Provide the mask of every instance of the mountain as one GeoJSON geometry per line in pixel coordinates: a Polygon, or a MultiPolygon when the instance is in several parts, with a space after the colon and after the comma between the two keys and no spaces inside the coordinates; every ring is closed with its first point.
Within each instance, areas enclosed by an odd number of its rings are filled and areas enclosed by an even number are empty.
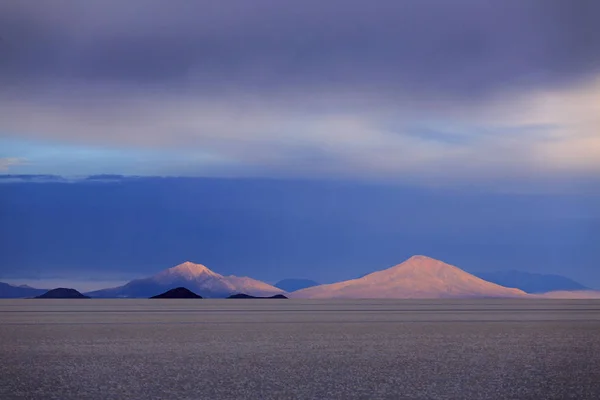
{"type": "Polygon", "coordinates": [[[22,298],[38,296],[48,291],[45,289],[40,289],[32,288],[26,285],[18,286],[14,286],[6,283],[0,282],[0,298],[22,298]]]}
{"type": "Polygon", "coordinates": [[[384,270],[371,273],[361,278],[303,289],[289,295],[293,298],[476,298],[517,297],[526,296],[526,293],[518,289],[507,288],[478,278],[456,267],[425,256],[414,256],[404,262],[384,270]]]}
{"type": "Polygon", "coordinates": [[[475,275],[487,281],[495,283],[504,286],[517,288],[529,293],[543,293],[557,291],[569,291],[590,290],[581,284],[566,277],[558,275],[551,275],[531,273],[512,270],[510,271],[505,271],[477,273],[475,275]]]}
{"type": "Polygon", "coordinates": [[[202,299],[202,297],[195,293],[184,287],[178,287],[173,289],[172,289],[158,295],[150,297],[152,299],[202,299]]]}
{"type": "Polygon", "coordinates": [[[285,299],[289,298],[282,294],[279,294],[271,296],[265,297],[253,296],[243,293],[240,293],[229,296],[228,299],[285,299]]]}
{"type": "Polygon", "coordinates": [[[233,294],[241,292],[256,296],[268,296],[284,292],[283,291],[264,282],[247,277],[224,276],[214,272],[203,265],[193,263],[188,261],[147,278],[134,280],[120,287],[99,290],[87,293],[90,297],[109,298],[146,298],[176,287],[185,287],[206,298],[225,298],[233,294]]]}
{"type": "Polygon", "coordinates": [[[75,289],[67,288],[57,288],[47,291],[47,292],[36,297],[38,299],[89,299],[89,297],[82,294],[75,289]]]}
{"type": "Polygon", "coordinates": [[[283,290],[287,292],[293,292],[302,289],[319,285],[319,283],[309,279],[297,279],[292,278],[288,279],[284,279],[276,283],[274,286],[283,290]]]}

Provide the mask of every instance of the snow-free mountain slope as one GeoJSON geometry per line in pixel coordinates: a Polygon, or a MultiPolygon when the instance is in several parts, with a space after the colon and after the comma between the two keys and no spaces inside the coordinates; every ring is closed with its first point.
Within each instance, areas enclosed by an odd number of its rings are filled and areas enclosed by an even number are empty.
{"type": "Polygon", "coordinates": [[[151,277],[134,280],[120,287],[100,290],[88,293],[91,297],[149,297],[180,286],[187,288],[203,297],[214,298],[224,298],[236,293],[244,292],[254,296],[269,296],[284,292],[264,282],[247,277],[224,276],[213,271],[201,264],[192,263],[188,261],[163,271],[151,277]]]}
{"type": "Polygon", "coordinates": [[[404,262],[390,268],[372,273],[360,278],[331,284],[317,286],[297,291],[291,294],[291,298],[475,298],[498,297],[517,297],[526,296],[526,293],[518,289],[508,288],[482,280],[456,267],[425,256],[414,256],[404,262]]]}

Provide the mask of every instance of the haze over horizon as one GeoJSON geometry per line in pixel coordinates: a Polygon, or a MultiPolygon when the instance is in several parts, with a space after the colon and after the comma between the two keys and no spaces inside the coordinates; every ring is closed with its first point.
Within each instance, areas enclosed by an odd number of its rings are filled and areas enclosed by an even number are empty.
{"type": "Polygon", "coordinates": [[[592,0],[537,0],[502,2],[476,0],[283,2],[270,0],[216,2],[143,0],[89,2],[22,0],[0,4],[0,280],[32,283],[36,280],[116,283],[147,276],[190,259],[221,273],[250,276],[268,282],[295,277],[333,283],[394,265],[415,254],[425,254],[473,272],[515,270],[563,275],[600,289],[600,80],[600,3],[592,0]],[[81,178],[92,175],[113,175],[91,180],[81,178]]]}

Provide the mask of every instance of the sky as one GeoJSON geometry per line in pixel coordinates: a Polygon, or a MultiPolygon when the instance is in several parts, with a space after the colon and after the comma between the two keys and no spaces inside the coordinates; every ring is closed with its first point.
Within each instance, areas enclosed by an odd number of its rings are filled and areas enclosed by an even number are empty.
{"type": "Polygon", "coordinates": [[[497,2],[484,0],[331,1],[141,1],[11,0],[0,2],[0,175],[52,175],[65,178],[3,179],[0,188],[1,238],[0,279],[69,275],[76,266],[82,275],[108,282],[150,272],[194,256],[194,261],[215,264],[215,270],[243,272],[269,281],[296,275],[328,281],[387,266],[419,251],[442,255],[473,268],[511,268],[555,271],[600,285],[598,259],[600,170],[600,5],[596,0],[534,0],[497,2]],[[166,199],[166,194],[180,183],[181,197],[199,193],[214,200],[192,209],[166,199]],[[140,225],[151,229],[152,214],[165,233],[134,242],[140,225]],[[86,175],[119,174],[119,180],[90,186],[86,175]],[[405,236],[412,230],[401,221],[419,214],[420,239],[405,236]],[[126,214],[127,226],[100,220],[114,209],[126,214]],[[170,215],[200,224],[186,237],[170,215]],[[254,238],[249,227],[258,218],[266,236],[254,238]],[[25,201],[20,195],[31,190],[41,197],[25,201]],[[249,233],[246,239],[231,239],[237,231],[249,233]],[[228,190],[245,198],[229,202],[228,190]],[[97,224],[99,233],[78,234],[97,224]],[[124,241],[107,245],[110,234],[124,241]],[[416,207],[409,211],[389,199],[416,207]],[[209,194],[207,187],[222,191],[221,196],[209,194]],[[297,204],[296,195],[307,200],[308,206],[297,204]],[[313,185],[326,193],[324,203],[313,185]],[[204,218],[221,203],[220,212],[204,218]],[[449,223],[473,227],[463,231],[449,223]],[[276,248],[265,248],[268,236],[276,248]],[[157,255],[159,241],[167,250],[157,255]],[[135,256],[124,250],[129,247],[137,248],[135,256]],[[124,176],[145,176],[144,182],[124,176]],[[54,245],[34,243],[34,237],[54,245]]]}

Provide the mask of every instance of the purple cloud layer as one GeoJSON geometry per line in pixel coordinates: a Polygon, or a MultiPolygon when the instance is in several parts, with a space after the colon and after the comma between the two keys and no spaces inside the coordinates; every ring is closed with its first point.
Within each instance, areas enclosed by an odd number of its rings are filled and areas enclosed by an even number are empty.
{"type": "Polygon", "coordinates": [[[195,90],[220,91],[232,87],[254,92],[278,91],[283,88],[346,87],[446,96],[476,97],[511,88],[566,84],[596,73],[600,62],[600,30],[597,17],[600,13],[600,4],[592,0],[542,0],[515,2],[468,0],[444,1],[317,1],[285,2],[270,0],[217,2],[213,1],[69,1],[27,1],[5,2],[0,7],[0,22],[3,54],[0,72],[3,80],[21,85],[41,81],[70,80],[105,81],[135,85],[153,84],[168,87],[193,85],[195,90]]]}
{"type": "MultiPolygon", "coordinates": [[[[168,150],[162,163],[170,165],[173,151],[181,151],[185,164],[168,174],[205,174],[207,162],[262,175],[391,177],[435,175],[442,180],[453,174],[468,176],[478,173],[496,175],[574,173],[596,174],[600,168],[599,116],[600,90],[600,3],[592,0],[543,0],[498,2],[481,0],[368,1],[169,1],[24,1],[0,3],[0,136],[34,141],[27,154],[0,152],[2,160],[28,159],[26,167],[11,164],[11,172],[70,173],[63,168],[40,161],[68,146],[90,146],[89,154],[144,148],[168,150]]],[[[122,172],[99,165],[88,168],[93,173],[122,172]]],[[[77,163],[65,152],[60,165],[77,163]]]]}

